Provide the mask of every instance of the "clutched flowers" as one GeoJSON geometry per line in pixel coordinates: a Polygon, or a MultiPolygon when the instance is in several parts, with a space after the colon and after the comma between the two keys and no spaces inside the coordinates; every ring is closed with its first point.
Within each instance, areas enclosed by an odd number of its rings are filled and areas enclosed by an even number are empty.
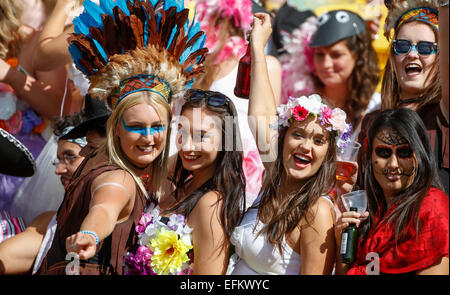
{"type": "Polygon", "coordinates": [[[183,215],[173,214],[169,218],[158,215],[160,214],[159,207],[151,206],[142,216],[136,228],[139,240],[139,245],[135,253],[128,252],[125,257],[125,274],[130,275],[188,275],[193,273],[193,249],[191,237],[192,230],[186,223],[183,215]]]}

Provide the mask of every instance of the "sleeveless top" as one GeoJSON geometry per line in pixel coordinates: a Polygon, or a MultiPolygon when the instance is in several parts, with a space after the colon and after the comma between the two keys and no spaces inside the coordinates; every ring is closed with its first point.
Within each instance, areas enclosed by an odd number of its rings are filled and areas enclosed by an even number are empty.
{"type": "MultiPolygon", "coordinates": [[[[79,231],[82,223],[89,211],[89,206],[91,199],[91,186],[94,179],[101,174],[108,171],[119,170],[119,167],[105,163],[92,169],[87,174],[81,175],[89,158],[93,157],[95,153],[86,157],[72,178],[72,182],[57,213],[57,229],[51,247],[44,259],[38,274],[66,274],[66,266],[70,261],[66,260],[66,238],[79,231]]],[[[137,187],[136,189],[135,203],[129,218],[125,221],[117,224],[111,234],[97,245],[97,251],[95,256],[87,260],[80,260],[80,274],[123,274],[123,262],[124,256],[129,249],[137,244],[137,236],[135,232],[135,228],[140,218],[145,206],[146,200],[137,187]]]]}
{"type": "MultiPolygon", "coordinates": [[[[227,274],[236,275],[298,275],[301,268],[301,256],[290,247],[284,237],[282,243],[283,255],[279,252],[278,247],[268,243],[266,233],[262,234],[258,236],[259,231],[264,227],[263,223],[257,219],[258,208],[252,207],[246,213],[240,225],[236,227],[231,237],[230,241],[235,247],[235,253],[230,258],[227,274]]],[[[326,196],[321,196],[331,203],[334,209],[334,203],[326,196]]],[[[256,204],[260,202],[261,194],[255,201],[256,204]]]]}

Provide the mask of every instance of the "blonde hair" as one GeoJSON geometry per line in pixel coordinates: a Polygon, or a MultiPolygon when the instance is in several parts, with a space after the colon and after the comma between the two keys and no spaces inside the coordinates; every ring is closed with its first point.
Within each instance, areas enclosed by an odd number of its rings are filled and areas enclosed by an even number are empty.
{"type": "MultiPolygon", "coordinates": [[[[393,41],[390,41],[389,50],[390,53],[388,57],[382,82],[381,96],[382,98],[382,109],[384,110],[399,107],[401,90],[400,86],[398,82],[394,59],[395,58],[393,48],[393,41]]],[[[430,84],[425,88],[423,90],[418,98],[420,98],[417,108],[418,112],[423,106],[433,103],[439,102],[441,97],[441,90],[439,72],[439,37],[435,30],[429,25],[435,36],[436,42],[438,45],[438,49],[435,60],[430,71],[426,81],[430,81],[430,84]]],[[[395,29],[395,34],[393,39],[395,39],[402,26],[414,23],[427,24],[423,22],[411,21],[403,24],[399,27],[395,29]]]]}
{"type": "Polygon", "coordinates": [[[139,91],[131,94],[125,97],[117,106],[107,121],[106,132],[106,142],[99,150],[109,156],[110,163],[118,166],[129,173],[135,181],[138,187],[145,197],[149,197],[143,182],[140,177],[133,172],[132,164],[128,160],[121,147],[117,132],[119,124],[122,124],[123,113],[130,108],[141,103],[145,103],[153,107],[166,125],[167,129],[164,148],[160,155],[149,165],[149,172],[151,176],[151,188],[155,198],[159,200],[161,193],[161,180],[166,178],[167,174],[170,131],[170,124],[172,115],[170,105],[159,95],[149,91],[139,91]]]}
{"type": "Polygon", "coordinates": [[[6,59],[13,56],[18,55],[20,41],[21,37],[19,31],[22,24],[20,18],[22,14],[22,1],[12,0],[1,0],[0,3],[0,59],[6,59]]]}

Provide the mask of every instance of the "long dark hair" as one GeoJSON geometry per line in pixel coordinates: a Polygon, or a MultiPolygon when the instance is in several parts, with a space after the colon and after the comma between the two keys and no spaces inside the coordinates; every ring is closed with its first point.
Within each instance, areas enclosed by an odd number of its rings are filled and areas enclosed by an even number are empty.
{"type": "Polygon", "coordinates": [[[387,206],[382,188],[378,183],[375,178],[372,165],[372,159],[373,141],[377,133],[385,128],[389,128],[395,130],[407,141],[414,153],[416,160],[416,165],[415,176],[412,184],[394,196],[392,204],[398,205],[389,215],[384,217],[382,222],[386,222],[394,226],[396,243],[407,238],[407,229],[414,221],[417,232],[419,229],[419,223],[418,214],[423,199],[431,187],[436,187],[442,190],[442,185],[439,178],[436,165],[426,129],[421,119],[415,111],[405,108],[397,108],[399,109],[386,110],[379,113],[374,119],[368,133],[368,139],[367,144],[368,148],[365,178],[365,188],[367,192],[368,204],[369,218],[361,224],[359,232],[360,237],[365,237],[368,233],[370,228],[374,226],[375,217],[379,210],[383,210],[383,214],[386,212],[387,206]]]}
{"type": "MultiPolygon", "coordinates": [[[[370,30],[366,26],[366,30],[363,33],[343,39],[345,42],[348,48],[355,56],[355,66],[349,79],[348,86],[349,95],[347,100],[343,109],[347,115],[348,121],[354,126],[356,127],[362,117],[362,113],[367,107],[375,91],[380,78],[380,70],[378,64],[378,60],[375,49],[373,48],[370,30]]],[[[316,89],[321,89],[325,86],[315,74],[313,77],[316,89]]]]}
{"type": "MultiPolygon", "coordinates": [[[[237,120],[237,114],[231,100],[221,93],[212,91],[204,91],[195,89],[187,92],[187,102],[182,107],[181,114],[185,109],[203,108],[217,115],[222,120],[222,148],[215,160],[217,164],[214,176],[205,183],[202,186],[172,208],[170,210],[183,215],[187,218],[198,202],[203,195],[210,191],[217,191],[220,195],[223,202],[222,210],[220,214],[221,223],[224,229],[228,239],[229,239],[234,229],[241,221],[245,208],[246,201],[245,196],[245,178],[242,166],[242,159],[240,133],[237,120]],[[230,151],[225,148],[225,139],[231,137],[226,135],[225,122],[225,116],[233,116],[233,128],[234,132],[233,141],[233,149],[230,151]],[[208,104],[206,100],[212,96],[224,98],[228,104],[221,106],[212,106],[208,104]],[[188,98],[193,95],[197,96],[195,100],[188,98]]],[[[179,155],[177,158],[173,182],[176,188],[174,194],[176,200],[180,200],[185,190],[187,180],[191,176],[192,172],[184,169],[179,155]]]]}
{"type": "MultiPolygon", "coordinates": [[[[308,225],[314,216],[311,210],[312,207],[322,195],[327,193],[333,187],[335,180],[335,171],[336,141],[334,136],[330,133],[328,150],[322,164],[317,172],[297,191],[293,195],[281,196],[279,193],[280,181],[285,169],[282,156],[277,157],[273,164],[266,171],[266,176],[261,189],[262,196],[259,204],[258,215],[259,220],[263,220],[267,223],[258,234],[266,233],[269,243],[277,246],[282,254],[282,242],[285,235],[293,231],[304,216],[308,225]]],[[[278,145],[278,149],[282,154],[285,139],[287,132],[290,127],[285,127],[279,132],[278,145]]]]}

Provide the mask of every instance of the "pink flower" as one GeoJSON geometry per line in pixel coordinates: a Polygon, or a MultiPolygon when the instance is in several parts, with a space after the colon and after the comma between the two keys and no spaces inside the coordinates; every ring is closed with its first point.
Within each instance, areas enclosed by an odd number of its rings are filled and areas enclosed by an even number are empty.
{"type": "Polygon", "coordinates": [[[337,130],[342,133],[346,133],[349,128],[348,124],[346,122],[346,113],[342,110],[338,108],[336,108],[332,111],[332,115],[328,120],[331,125],[333,126],[333,130],[337,130]]]}
{"type": "Polygon", "coordinates": [[[319,120],[320,120],[322,125],[328,124],[332,124],[330,122],[330,120],[332,116],[332,109],[326,106],[323,106],[321,109],[320,115],[319,116],[319,120]]]}
{"type": "Polygon", "coordinates": [[[296,121],[302,121],[308,117],[309,111],[302,106],[300,105],[295,107],[292,112],[294,117],[296,121]]]}

